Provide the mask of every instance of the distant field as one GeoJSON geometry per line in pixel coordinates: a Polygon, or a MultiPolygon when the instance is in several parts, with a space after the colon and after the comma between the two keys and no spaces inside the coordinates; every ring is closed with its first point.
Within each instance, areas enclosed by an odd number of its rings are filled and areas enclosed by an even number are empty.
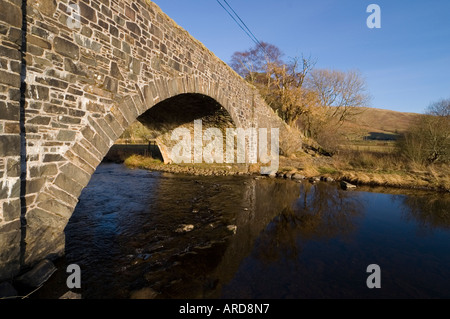
{"type": "Polygon", "coordinates": [[[375,141],[355,140],[351,140],[350,143],[344,146],[344,149],[349,149],[359,151],[366,151],[380,153],[390,153],[394,151],[395,149],[395,141],[375,141]]]}

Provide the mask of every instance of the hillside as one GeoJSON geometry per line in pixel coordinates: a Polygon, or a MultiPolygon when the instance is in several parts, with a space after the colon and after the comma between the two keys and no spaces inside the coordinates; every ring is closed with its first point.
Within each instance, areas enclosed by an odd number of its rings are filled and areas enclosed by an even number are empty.
{"type": "Polygon", "coordinates": [[[393,137],[398,133],[403,133],[420,114],[416,113],[409,113],[373,108],[360,108],[362,112],[361,112],[345,122],[342,127],[345,131],[347,136],[353,139],[361,139],[366,136],[372,139],[388,139],[393,137]]]}

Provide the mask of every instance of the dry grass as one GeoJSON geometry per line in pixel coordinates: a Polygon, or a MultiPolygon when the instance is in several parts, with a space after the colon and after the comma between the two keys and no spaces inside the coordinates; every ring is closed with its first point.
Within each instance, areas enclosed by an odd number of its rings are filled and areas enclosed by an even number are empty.
{"type": "Polygon", "coordinates": [[[370,132],[388,133],[403,132],[407,130],[411,124],[419,115],[415,113],[398,112],[389,110],[373,108],[361,108],[363,111],[344,123],[343,127],[348,134],[362,136],[370,132]]]}
{"type": "Polygon", "coordinates": [[[334,156],[332,166],[336,168],[337,172],[333,174],[336,178],[359,184],[399,187],[406,188],[426,188],[444,190],[450,190],[450,168],[448,164],[438,164],[427,166],[409,162],[400,156],[391,152],[387,153],[360,151],[347,151],[334,156]]]}
{"type": "Polygon", "coordinates": [[[130,156],[129,156],[125,159],[124,164],[129,167],[140,168],[148,168],[157,166],[165,164],[163,162],[157,159],[151,158],[153,157],[149,157],[138,155],[132,155],[130,156]]]}
{"type": "Polygon", "coordinates": [[[216,163],[211,164],[203,163],[194,163],[166,164],[159,160],[154,158],[135,154],[128,157],[124,162],[125,165],[131,168],[136,168],[175,173],[184,173],[198,175],[216,175],[255,174],[260,172],[260,167],[258,164],[254,164],[247,167],[245,164],[230,164],[222,163],[224,164],[216,163]]]}

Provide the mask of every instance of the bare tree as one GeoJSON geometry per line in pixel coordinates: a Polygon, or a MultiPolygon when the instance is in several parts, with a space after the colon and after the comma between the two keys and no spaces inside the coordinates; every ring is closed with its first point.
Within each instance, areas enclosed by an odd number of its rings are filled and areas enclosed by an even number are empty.
{"type": "Polygon", "coordinates": [[[325,114],[329,120],[333,120],[340,124],[348,117],[356,114],[362,111],[358,108],[369,105],[370,97],[367,93],[366,84],[360,72],[358,71],[350,71],[346,72],[337,70],[316,69],[311,72],[307,82],[307,87],[311,90],[317,93],[321,104],[325,109],[325,114]]]}
{"type": "Polygon", "coordinates": [[[237,73],[247,80],[253,83],[258,75],[259,74],[265,74],[268,70],[268,66],[272,64],[282,64],[282,58],[283,54],[279,48],[274,45],[265,42],[261,42],[260,44],[246,51],[240,52],[236,52],[232,55],[230,65],[237,73]]]}
{"type": "Polygon", "coordinates": [[[283,54],[279,48],[271,44],[264,42],[247,51],[243,52],[235,52],[232,57],[230,64],[234,70],[259,89],[260,93],[266,101],[288,125],[293,126],[302,114],[307,111],[311,104],[316,102],[317,100],[311,92],[303,88],[304,83],[308,73],[312,70],[314,63],[310,58],[301,57],[294,58],[287,62],[282,60],[283,54]]]}
{"type": "Polygon", "coordinates": [[[414,162],[422,164],[430,164],[438,162],[448,163],[450,160],[450,99],[443,99],[429,105],[424,115],[420,116],[407,132],[404,133],[397,145],[401,153],[408,159],[414,162]]]}

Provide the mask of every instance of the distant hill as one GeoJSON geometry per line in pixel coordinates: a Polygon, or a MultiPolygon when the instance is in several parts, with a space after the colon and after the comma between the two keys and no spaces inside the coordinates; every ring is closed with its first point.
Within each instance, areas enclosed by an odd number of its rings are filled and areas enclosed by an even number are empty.
{"type": "Polygon", "coordinates": [[[366,136],[372,139],[389,139],[394,138],[399,133],[405,132],[411,124],[420,114],[416,113],[412,113],[400,112],[382,109],[372,108],[360,108],[362,112],[348,120],[344,123],[342,128],[345,130],[347,136],[356,139],[360,139],[366,136]]]}

